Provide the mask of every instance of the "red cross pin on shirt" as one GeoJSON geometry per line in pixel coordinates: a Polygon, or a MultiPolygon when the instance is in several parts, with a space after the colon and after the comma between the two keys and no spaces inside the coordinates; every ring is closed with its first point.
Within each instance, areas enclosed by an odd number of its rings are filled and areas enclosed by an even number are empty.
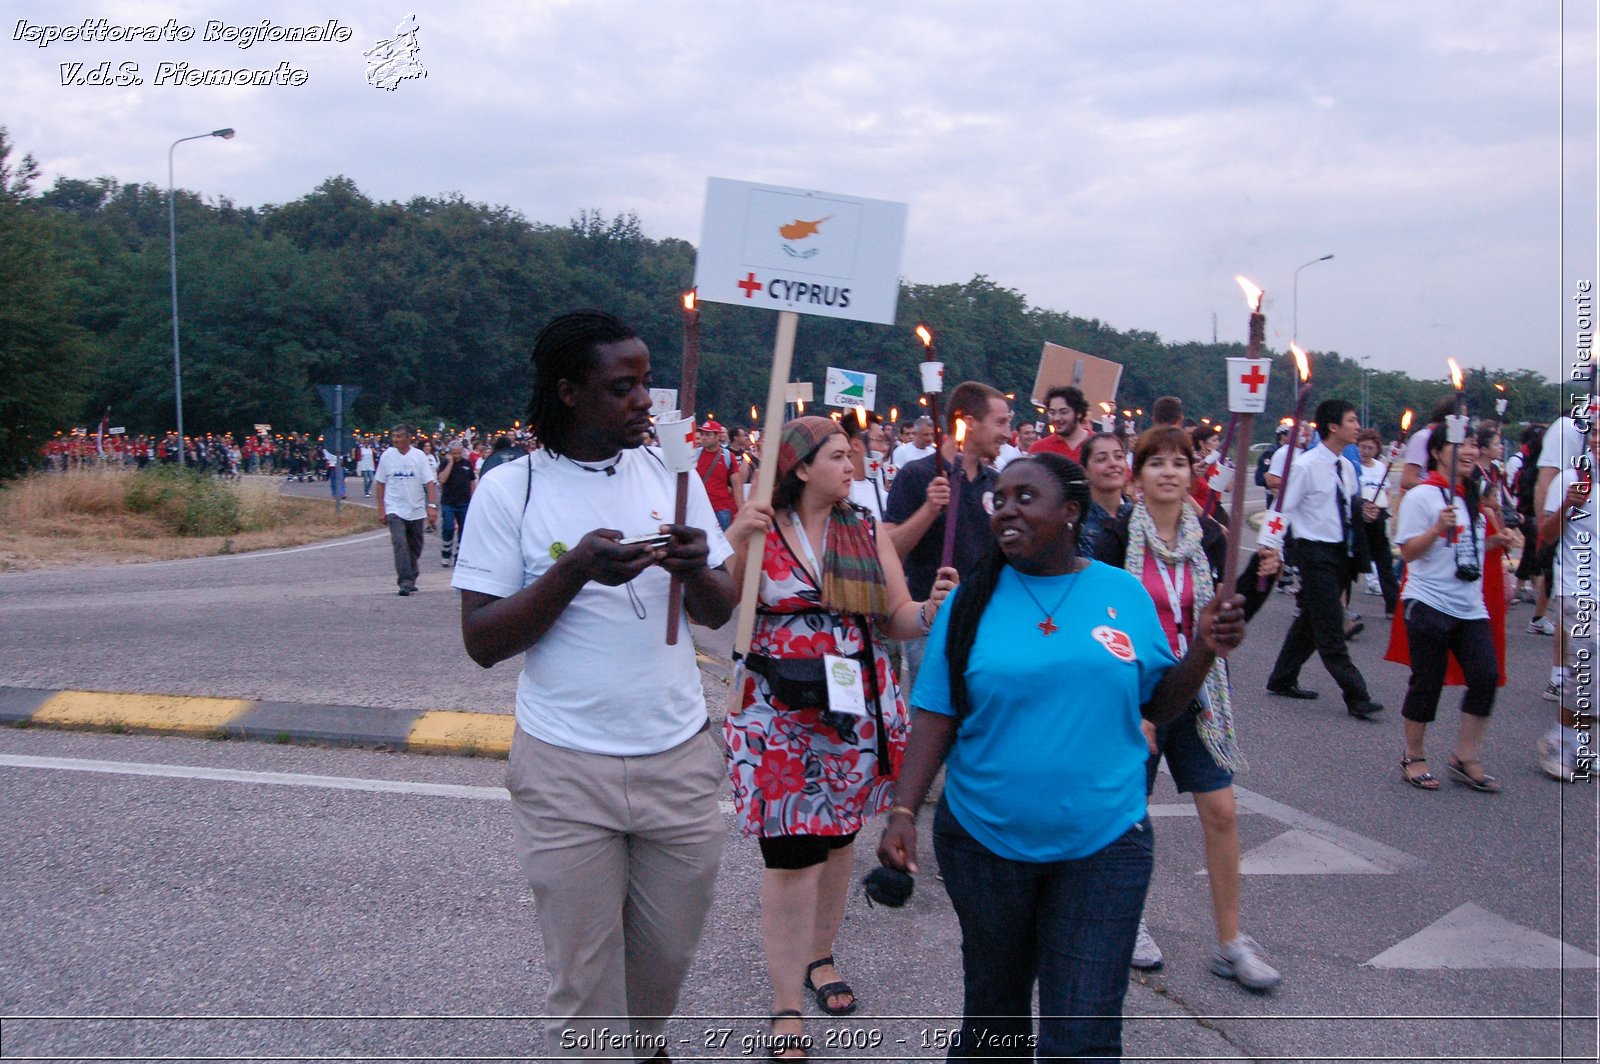
{"type": "Polygon", "coordinates": [[[1240,376],[1240,382],[1248,386],[1249,391],[1252,395],[1257,393],[1262,385],[1268,381],[1268,377],[1262,373],[1259,365],[1252,364],[1248,373],[1240,376]]]}
{"type": "Polygon", "coordinates": [[[745,292],[747,299],[752,298],[756,292],[762,290],[764,286],[756,278],[753,272],[747,272],[747,277],[741,281],[737,282],[737,286],[745,292]]]}

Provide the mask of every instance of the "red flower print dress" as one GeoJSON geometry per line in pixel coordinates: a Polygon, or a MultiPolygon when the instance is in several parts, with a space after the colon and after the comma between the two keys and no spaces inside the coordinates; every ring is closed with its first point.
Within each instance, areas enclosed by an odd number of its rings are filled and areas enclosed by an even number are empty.
{"type": "MultiPolygon", "coordinates": [[[[879,774],[877,721],[872,717],[830,712],[825,706],[789,707],[774,697],[766,677],[745,671],[739,713],[726,719],[724,726],[733,796],[743,834],[767,837],[786,835],[841,835],[859,832],[866,817],[889,808],[894,802],[895,784],[908,737],[909,716],[884,647],[853,618],[822,610],[817,585],[774,526],[765,542],[758,608],[751,653],[774,658],[819,658],[826,654],[859,655],[870,637],[890,761],[879,774]]],[[[870,706],[870,685],[864,694],[870,706]]]]}

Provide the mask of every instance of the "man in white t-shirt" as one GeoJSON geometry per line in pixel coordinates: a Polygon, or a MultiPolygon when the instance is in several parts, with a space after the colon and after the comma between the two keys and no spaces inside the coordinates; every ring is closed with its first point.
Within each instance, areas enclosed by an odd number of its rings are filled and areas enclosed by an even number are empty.
{"type": "Polygon", "coordinates": [[[934,453],[934,427],[931,417],[921,416],[914,422],[911,440],[896,447],[890,461],[896,469],[903,469],[912,461],[927,457],[934,453]]]}
{"type": "Polygon", "coordinates": [[[737,595],[723,563],[731,555],[699,477],[688,477],[688,522],[672,524],[677,479],[645,443],[650,424],[650,354],[631,329],[607,313],[586,310],[555,319],[540,333],[534,348],[535,383],[529,418],[544,449],[493,468],[479,483],[454,570],[453,585],[462,591],[462,632],[468,654],[484,668],[523,653],[516,703],[516,727],[505,778],[512,800],[515,852],[534,893],[550,980],[545,1008],[548,1057],[582,1047],[585,1055],[641,1060],[665,1053],[664,1025],[676,1006],[710,906],[726,830],[716,798],[726,774],[723,756],[712,739],[694,649],[685,623],[674,646],[665,643],[670,577],[681,577],[686,619],[717,628],[730,618],[737,595]]]}
{"type": "Polygon", "coordinates": [[[356,448],[357,454],[356,468],[363,481],[363,497],[370,497],[376,470],[376,451],[372,444],[366,441],[359,441],[356,448]]]}
{"type": "MultiPolygon", "coordinates": [[[[1551,682],[1559,688],[1560,716],[1557,724],[1536,745],[1541,766],[1550,776],[1568,782],[1591,777],[1593,758],[1587,736],[1593,732],[1596,658],[1597,554],[1600,550],[1600,513],[1592,493],[1592,480],[1600,455],[1600,429],[1591,428],[1585,450],[1567,450],[1568,467],[1558,470],[1547,494],[1538,531],[1540,542],[1554,542],[1554,589],[1557,596],[1557,666],[1551,682]]],[[[1563,447],[1559,438],[1552,446],[1563,447]]]]}
{"type": "Polygon", "coordinates": [[[428,528],[436,527],[438,518],[437,485],[427,458],[420,449],[411,446],[412,432],[407,425],[395,425],[391,431],[391,446],[380,456],[374,481],[376,485],[376,506],[380,525],[389,529],[399,596],[409,596],[417,592],[418,565],[424,544],[424,522],[428,528]]]}

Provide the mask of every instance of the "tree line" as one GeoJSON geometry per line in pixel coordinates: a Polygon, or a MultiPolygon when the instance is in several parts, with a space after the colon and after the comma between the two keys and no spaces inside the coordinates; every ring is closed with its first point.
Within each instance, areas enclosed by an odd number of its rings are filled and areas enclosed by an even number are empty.
{"type": "MultiPolygon", "coordinates": [[[[651,350],[657,387],[677,387],[682,339],[681,295],[692,283],[695,249],[688,241],[645,237],[637,214],[582,210],[564,226],[532,221],[509,208],[470,202],[456,193],[389,203],[370,199],[347,177],[334,176],[291,203],[242,208],[180,189],[175,196],[185,429],[242,434],[264,421],[280,432],[316,431],[330,422],[314,385],[340,383],[362,388],[350,418],[368,431],[401,421],[497,427],[525,417],[532,340],[544,321],[584,305],[610,310],[634,327],[651,350]]],[[[175,427],[166,191],[152,185],[63,177],[44,190],[32,156],[20,158],[0,129],[0,475],[25,467],[52,433],[68,425],[96,425],[106,406],[130,433],[159,434],[175,427]]],[[[1244,354],[1238,343],[1164,342],[1158,335],[1032,305],[1024,294],[979,275],[958,285],[903,282],[895,327],[807,317],[797,335],[793,379],[821,383],[829,365],[879,374],[879,412],[897,403],[906,418],[918,393],[916,323],[933,327],[948,380],[979,379],[1016,394],[1019,414],[1025,410],[1043,342],[1059,343],[1124,365],[1119,406],[1148,409],[1160,395],[1179,395],[1194,415],[1226,416],[1222,358],[1244,354]]],[[[764,398],[777,315],[703,302],[698,412],[741,424],[764,398]]],[[[1531,369],[1499,372],[1469,370],[1468,393],[1473,411],[1492,411],[1496,381],[1508,388],[1508,419],[1547,418],[1557,409],[1559,387],[1531,369]]],[[[1382,370],[1369,380],[1372,420],[1392,433],[1407,406],[1424,415],[1444,389],[1440,383],[1382,370]]],[[[1360,398],[1361,365],[1338,352],[1313,352],[1317,395],[1360,398]]],[[[1293,367],[1279,356],[1259,436],[1292,407],[1293,367]]]]}

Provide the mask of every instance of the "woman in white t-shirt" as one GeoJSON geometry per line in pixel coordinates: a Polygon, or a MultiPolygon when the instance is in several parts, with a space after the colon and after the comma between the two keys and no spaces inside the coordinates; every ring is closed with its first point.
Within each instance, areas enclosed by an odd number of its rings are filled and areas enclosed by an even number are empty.
{"type": "Polygon", "coordinates": [[[1424,742],[1427,725],[1434,720],[1444,683],[1449,656],[1453,655],[1463,671],[1467,686],[1461,702],[1462,722],[1449,766],[1451,779],[1483,793],[1499,793],[1501,784],[1482,770],[1482,745],[1500,677],[1481,575],[1486,549],[1503,534],[1490,537],[1487,522],[1479,512],[1474,475],[1479,454],[1475,437],[1469,434],[1457,451],[1449,442],[1442,425],[1428,439],[1428,474],[1402,498],[1396,535],[1408,573],[1401,597],[1412,672],[1403,706],[1405,748],[1401,763],[1402,779],[1420,790],[1438,790],[1440,781],[1428,770],[1424,742]],[[1452,456],[1457,461],[1450,477],[1452,456]]]}

